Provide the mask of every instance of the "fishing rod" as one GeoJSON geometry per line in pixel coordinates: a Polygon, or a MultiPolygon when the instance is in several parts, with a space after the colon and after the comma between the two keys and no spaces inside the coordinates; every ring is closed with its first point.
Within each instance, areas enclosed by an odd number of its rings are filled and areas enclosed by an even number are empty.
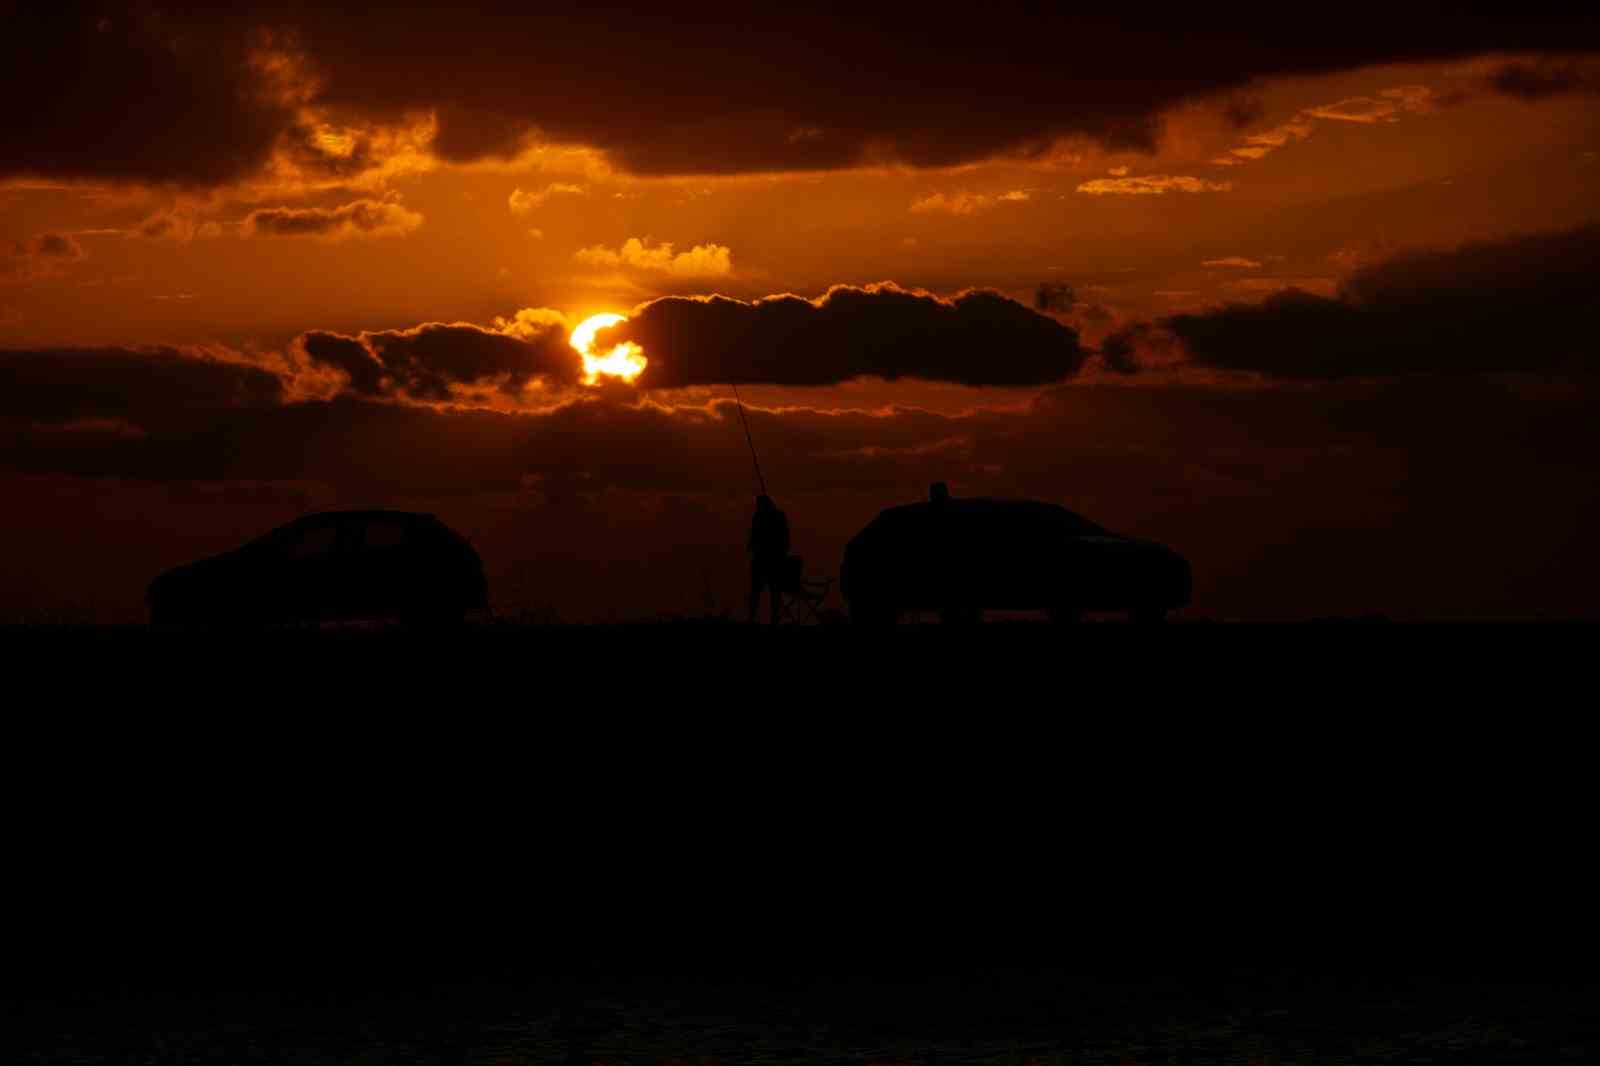
{"type": "Polygon", "coordinates": [[[736,384],[732,384],[732,389],[752,459],[761,495],[767,495],[767,489],[751,434],[746,415],[736,384]]]}

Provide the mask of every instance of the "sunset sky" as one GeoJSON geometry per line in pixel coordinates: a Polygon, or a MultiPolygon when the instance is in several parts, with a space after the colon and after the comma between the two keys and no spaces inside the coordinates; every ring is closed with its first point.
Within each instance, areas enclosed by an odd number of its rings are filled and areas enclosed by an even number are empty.
{"type": "Polygon", "coordinates": [[[1069,5],[859,6],[824,15],[785,7],[417,6],[25,4],[0,8],[0,487],[0,620],[138,621],[144,584],[161,568],[230,547],[308,510],[367,505],[434,512],[480,547],[497,606],[585,621],[737,606],[753,480],[729,385],[740,385],[769,482],[811,571],[833,574],[846,539],[882,507],[919,498],[938,479],[958,494],[1048,498],[1115,530],[1168,542],[1194,564],[1194,617],[1271,618],[1383,612],[1406,619],[1592,615],[1600,596],[1599,429],[1600,19],[1553,6],[1119,9],[1085,16],[1069,5]],[[586,368],[569,334],[600,312],[627,318],[595,335],[596,354],[632,343],[631,379],[586,368]]]}

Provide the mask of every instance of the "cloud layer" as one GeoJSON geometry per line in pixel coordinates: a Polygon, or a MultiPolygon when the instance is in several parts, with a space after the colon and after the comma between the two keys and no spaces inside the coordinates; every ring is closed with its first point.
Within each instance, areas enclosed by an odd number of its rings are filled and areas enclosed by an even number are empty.
{"type": "Polygon", "coordinates": [[[585,191],[584,187],[570,183],[551,183],[541,190],[524,190],[519,187],[514,189],[508,199],[508,207],[514,214],[527,214],[537,209],[554,197],[566,195],[583,195],[585,191]]]}
{"type": "Polygon", "coordinates": [[[65,267],[86,257],[86,253],[77,239],[69,234],[47,232],[25,240],[13,241],[0,241],[0,280],[23,280],[52,276],[65,267]]]}
{"type": "Polygon", "coordinates": [[[1022,203],[1031,199],[1031,195],[1025,190],[1012,190],[996,195],[961,192],[952,194],[935,193],[914,201],[909,208],[914,213],[941,213],[961,216],[974,214],[985,211],[1004,203],[1022,203]]]}
{"type": "Polygon", "coordinates": [[[1181,339],[1194,360],[1204,365],[1290,378],[1325,378],[1419,372],[1515,371],[1559,367],[1600,369],[1600,352],[1594,341],[1596,307],[1600,307],[1600,276],[1593,267],[1600,258],[1600,225],[1465,246],[1455,249],[1402,254],[1356,271],[1332,299],[1292,289],[1271,295],[1259,304],[1231,304],[1206,312],[1168,317],[1162,323],[1181,339]]]}
{"type": "Polygon", "coordinates": [[[1059,381],[1079,370],[1086,356],[1073,329],[997,293],[977,289],[946,299],[885,283],[864,287],[836,286],[816,300],[778,294],[751,303],[722,297],[667,297],[647,304],[628,321],[597,335],[599,347],[625,340],[640,344],[650,361],[641,384],[668,387],[719,383],[826,384],[866,375],[891,379],[911,377],[976,385],[1028,385],[1059,381]]]}
{"type": "Polygon", "coordinates": [[[423,222],[422,216],[395,203],[371,200],[361,200],[333,208],[294,208],[284,207],[261,209],[251,212],[243,222],[243,231],[248,234],[263,236],[293,237],[308,236],[336,240],[352,237],[379,236],[397,236],[416,230],[423,222]]]}
{"type": "MultiPolygon", "coordinates": [[[[712,8],[693,11],[600,3],[560,9],[535,6],[409,7],[404,19],[377,19],[364,6],[266,0],[247,9],[65,1],[19,8],[0,46],[0,176],[217,185],[277,170],[347,179],[415,150],[422,130],[436,158],[462,162],[513,156],[532,140],[591,146],[624,169],[644,175],[824,169],[888,161],[938,167],[1003,153],[1032,153],[1063,136],[1084,136],[1116,148],[1150,148],[1156,133],[1154,116],[1175,102],[1244,85],[1254,78],[1504,50],[1579,49],[1600,44],[1600,25],[1588,14],[1459,9],[1443,15],[1359,4],[1309,37],[1291,20],[1264,19],[1244,8],[1086,13],[1007,3],[987,5],[981,18],[942,19],[909,4],[849,10],[745,9],[737,21],[712,8]],[[1131,61],[1161,76],[1128,78],[1131,61]]],[[[1536,96],[1552,80],[1504,78],[1506,90],[1536,96]]]]}
{"type": "Polygon", "coordinates": [[[1160,195],[1172,192],[1196,193],[1207,192],[1224,192],[1232,189],[1232,183],[1225,181],[1219,182],[1190,176],[1158,175],[1093,179],[1079,184],[1076,191],[1092,195],[1160,195]]]}
{"type": "Polygon", "coordinates": [[[731,250],[726,246],[715,244],[697,245],[686,251],[674,253],[674,244],[668,242],[652,245],[646,240],[630,237],[620,248],[613,250],[601,245],[579,249],[574,258],[579,262],[596,266],[631,269],[666,274],[682,278],[707,278],[728,276],[732,271],[731,250]]]}
{"type": "Polygon", "coordinates": [[[312,362],[343,373],[352,392],[367,397],[393,396],[425,401],[456,400],[459,389],[491,389],[517,400],[534,380],[568,386],[577,380],[578,358],[568,343],[568,327],[560,320],[541,321],[525,316],[500,331],[464,323],[427,323],[405,330],[363,332],[354,336],[324,331],[309,331],[298,338],[297,345],[312,362]]]}
{"type": "Polygon", "coordinates": [[[241,355],[231,351],[169,347],[56,348],[0,351],[0,421],[35,427],[104,427],[120,425],[142,428],[157,421],[185,423],[191,413],[229,408],[265,408],[278,406],[287,396],[284,380],[278,369],[249,362],[241,355]]]}

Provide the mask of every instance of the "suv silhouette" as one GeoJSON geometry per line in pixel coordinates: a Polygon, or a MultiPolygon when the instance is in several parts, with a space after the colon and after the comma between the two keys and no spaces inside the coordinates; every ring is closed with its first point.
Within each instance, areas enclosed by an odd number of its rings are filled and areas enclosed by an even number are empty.
{"type": "Polygon", "coordinates": [[[156,577],[145,594],[152,624],[256,623],[397,617],[408,622],[442,623],[460,620],[466,611],[487,607],[487,583],[479,555],[466,540],[431,515],[392,511],[344,511],[308,515],[286,524],[233,551],[168,570],[156,577]]]}
{"type": "Polygon", "coordinates": [[[1111,533],[1065,508],[1039,501],[949,497],[942,485],[935,485],[929,502],[887,508],[850,540],[845,551],[839,582],[854,622],[892,623],[899,610],[938,610],[948,619],[976,619],[984,609],[1043,610],[1059,621],[1076,620],[1083,611],[1128,611],[1135,621],[1160,621],[1169,610],[1189,603],[1192,571],[1182,556],[1160,544],[1111,533]]]}

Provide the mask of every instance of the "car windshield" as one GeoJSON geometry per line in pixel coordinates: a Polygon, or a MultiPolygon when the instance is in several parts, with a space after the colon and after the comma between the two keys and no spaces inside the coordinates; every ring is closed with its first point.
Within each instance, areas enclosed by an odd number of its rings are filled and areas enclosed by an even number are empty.
{"type": "Polygon", "coordinates": [[[305,527],[302,523],[297,522],[275,528],[245,543],[239,550],[251,552],[281,548],[288,540],[295,539],[298,531],[305,527]]]}
{"type": "Polygon", "coordinates": [[[1049,505],[1043,505],[1038,508],[1038,513],[1035,520],[1048,524],[1066,535],[1081,536],[1104,535],[1106,530],[1075,513],[1062,508],[1049,505]]]}
{"type": "Polygon", "coordinates": [[[250,552],[268,551],[279,552],[290,550],[311,538],[320,537],[334,538],[337,533],[337,523],[324,518],[303,518],[278,527],[246,543],[240,550],[250,552]]]}

